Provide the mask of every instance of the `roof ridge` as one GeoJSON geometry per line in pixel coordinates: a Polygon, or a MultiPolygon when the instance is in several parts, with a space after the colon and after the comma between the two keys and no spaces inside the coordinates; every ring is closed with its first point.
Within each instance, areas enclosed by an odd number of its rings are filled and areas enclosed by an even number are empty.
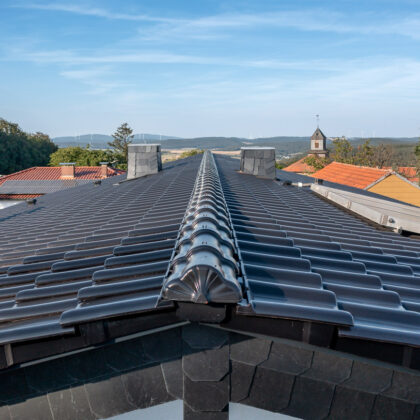
{"type": "Polygon", "coordinates": [[[0,185],[8,178],[15,175],[30,171],[30,170],[34,170],[39,167],[34,166],[36,167],[32,167],[21,170],[22,171],[14,172],[14,173],[1,176],[0,177],[0,185]]]}
{"type": "Polygon", "coordinates": [[[346,163],[334,161],[333,161],[328,165],[326,167],[332,164],[337,164],[349,166],[359,168],[365,169],[378,170],[384,172],[389,172],[393,170],[391,169],[385,169],[376,167],[372,167],[363,165],[359,165],[346,163]]]}

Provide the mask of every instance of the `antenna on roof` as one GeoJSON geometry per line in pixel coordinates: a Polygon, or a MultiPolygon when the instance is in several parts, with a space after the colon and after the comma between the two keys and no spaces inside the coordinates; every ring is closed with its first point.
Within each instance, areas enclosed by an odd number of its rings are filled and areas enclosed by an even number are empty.
{"type": "Polygon", "coordinates": [[[319,114],[316,114],[317,128],[319,128],[319,114]]]}

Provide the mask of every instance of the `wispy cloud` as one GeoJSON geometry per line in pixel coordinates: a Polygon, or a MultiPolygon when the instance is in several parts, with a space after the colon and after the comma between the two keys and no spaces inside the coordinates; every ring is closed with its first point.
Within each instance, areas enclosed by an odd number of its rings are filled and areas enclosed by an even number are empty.
{"type": "Polygon", "coordinates": [[[398,35],[420,40],[420,14],[414,15],[396,15],[360,13],[349,15],[322,8],[314,8],[294,10],[274,10],[268,13],[241,13],[219,14],[194,18],[174,18],[137,13],[123,13],[103,8],[71,3],[57,3],[19,3],[13,6],[19,8],[67,13],[104,18],[110,20],[123,20],[137,22],[148,22],[156,24],[149,27],[140,29],[140,35],[146,39],[152,40],[181,38],[212,39],[221,37],[223,32],[230,30],[247,29],[267,27],[290,28],[306,32],[323,32],[343,34],[370,35],[398,35]]]}
{"type": "Polygon", "coordinates": [[[125,89],[134,88],[131,84],[119,81],[118,79],[109,68],[100,67],[102,68],[89,68],[66,70],[60,72],[59,75],[67,79],[74,80],[81,83],[87,87],[86,93],[92,95],[101,95],[106,94],[121,88],[125,89]]]}
{"type": "Polygon", "coordinates": [[[412,60],[388,60],[376,64],[370,63],[368,67],[345,62],[341,71],[330,75],[322,74],[306,80],[297,79],[293,77],[275,76],[254,78],[251,84],[249,79],[239,80],[207,80],[177,87],[165,93],[179,99],[201,99],[207,103],[233,104],[240,105],[247,103],[255,105],[260,104],[273,104],[285,101],[290,104],[297,102],[318,103],[323,101],[336,103],[343,107],[349,104],[361,104],[372,103],[377,105],[386,103],[391,104],[396,100],[402,99],[407,103],[420,103],[420,61],[412,60]]]}
{"type": "Polygon", "coordinates": [[[116,12],[102,8],[92,7],[85,5],[80,5],[69,3],[19,3],[12,6],[16,8],[62,12],[108,19],[113,20],[141,21],[171,23],[181,23],[181,21],[177,19],[173,19],[162,17],[155,17],[143,14],[127,13],[122,13],[116,12]]]}
{"type": "Polygon", "coordinates": [[[416,40],[420,40],[420,15],[408,16],[375,16],[368,14],[362,14],[351,16],[329,10],[317,9],[304,10],[274,11],[270,13],[242,14],[228,14],[209,16],[188,20],[163,23],[149,28],[141,28],[138,33],[146,39],[155,40],[165,40],[181,38],[212,39],[226,35],[229,31],[242,30],[252,30],[256,28],[279,28],[292,29],[304,32],[320,32],[342,34],[350,34],[359,36],[370,35],[395,35],[409,37],[416,40]]]}
{"type": "MultiPolygon", "coordinates": [[[[120,51],[105,50],[100,51],[50,50],[29,51],[22,48],[9,48],[3,56],[0,61],[15,61],[30,62],[42,65],[52,64],[70,66],[80,66],[128,64],[150,64],[195,65],[221,67],[239,67],[274,70],[315,71],[313,70],[332,72],[342,70],[345,66],[361,64],[361,60],[346,60],[345,62],[341,59],[305,59],[298,60],[267,58],[232,58],[224,56],[184,54],[155,50],[138,51],[134,50],[120,51]]],[[[80,73],[75,72],[75,77],[80,73]]],[[[367,59],[364,59],[365,64],[367,59]]]]}

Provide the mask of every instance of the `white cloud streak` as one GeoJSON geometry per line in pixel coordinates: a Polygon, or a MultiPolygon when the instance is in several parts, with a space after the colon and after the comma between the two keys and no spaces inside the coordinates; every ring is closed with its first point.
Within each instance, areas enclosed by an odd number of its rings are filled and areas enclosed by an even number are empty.
{"type": "Polygon", "coordinates": [[[152,40],[167,39],[175,37],[184,38],[213,39],[221,36],[221,32],[230,30],[259,28],[264,27],[290,28],[307,32],[325,32],[341,34],[370,35],[397,35],[420,40],[420,14],[407,16],[399,16],[375,15],[364,13],[347,15],[329,10],[323,9],[289,10],[250,14],[245,13],[223,14],[193,18],[171,18],[159,16],[152,16],[147,14],[125,13],[85,5],[69,3],[22,3],[12,6],[18,8],[68,13],[89,16],[111,20],[123,20],[137,22],[148,22],[157,24],[149,28],[142,28],[140,34],[146,39],[152,40]]]}
{"type": "Polygon", "coordinates": [[[61,50],[29,51],[22,49],[9,49],[0,61],[15,61],[30,62],[42,65],[54,64],[67,66],[94,65],[151,64],[193,65],[223,67],[238,67],[275,70],[315,71],[313,70],[331,72],[340,71],[344,68],[349,66],[353,67],[365,63],[367,59],[360,60],[324,59],[308,59],[296,60],[239,58],[235,59],[222,56],[212,56],[180,54],[163,51],[124,51],[115,52],[105,50],[99,53],[95,51],[81,52],[73,50],[61,50]]]}
{"type": "Polygon", "coordinates": [[[134,14],[114,12],[106,9],[68,3],[19,3],[12,7],[25,9],[51,11],[56,12],[62,12],[80,15],[90,16],[112,20],[143,21],[149,22],[170,23],[181,23],[181,20],[161,17],[154,17],[142,14],[134,14]]]}

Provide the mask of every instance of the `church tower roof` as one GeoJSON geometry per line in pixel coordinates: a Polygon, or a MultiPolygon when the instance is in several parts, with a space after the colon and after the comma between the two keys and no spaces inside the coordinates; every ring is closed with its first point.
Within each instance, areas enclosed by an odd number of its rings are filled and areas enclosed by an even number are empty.
{"type": "Polygon", "coordinates": [[[317,140],[321,141],[322,140],[326,140],[327,138],[323,133],[319,127],[317,127],[317,128],[313,134],[311,138],[311,140],[317,140]]]}

